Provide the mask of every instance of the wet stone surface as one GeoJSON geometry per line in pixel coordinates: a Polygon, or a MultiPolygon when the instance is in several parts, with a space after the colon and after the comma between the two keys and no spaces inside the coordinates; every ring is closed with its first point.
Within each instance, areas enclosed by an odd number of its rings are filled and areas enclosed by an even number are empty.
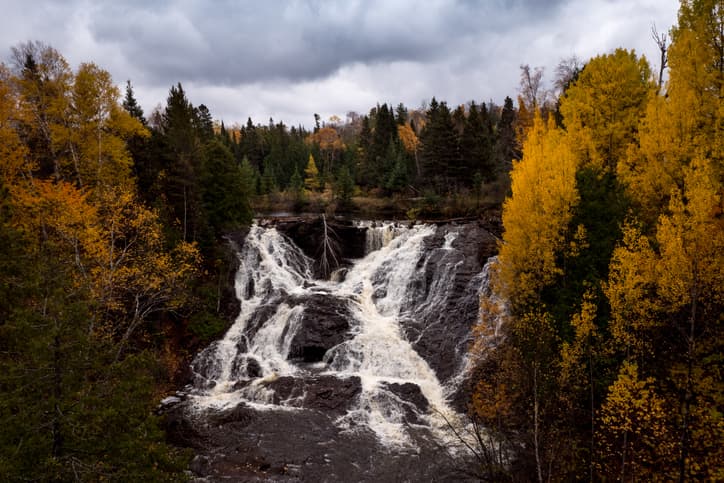
{"type": "Polygon", "coordinates": [[[380,445],[373,433],[363,427],[343,430],[336,426],[334,419],[319,411],[306,409],[257,411],[242,405],[230,410],[210,412],[195,419],[189,419],[182,404],[167,414],[169,440],[177,445],[195,448],[196,454],[190,468],[199,481],[220,482],[224,481],[339,482],[400,482],[471,481],[459,469],[464,462],[447,454],[444,450],[432,443],[429,435],[422,429],[411,430],[419,446],[413,449],[390,448],[380,445]]]}

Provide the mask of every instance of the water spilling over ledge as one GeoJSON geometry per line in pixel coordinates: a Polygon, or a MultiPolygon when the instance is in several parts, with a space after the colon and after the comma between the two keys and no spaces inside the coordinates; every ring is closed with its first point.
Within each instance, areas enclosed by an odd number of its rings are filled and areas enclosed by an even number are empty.
{"type": "Polygon", "coordinates": [[[456,478],[453,457],[460,443],[447,427],[464,407],[466,357],[471,328],[478,320],[478,299],[484,280],[483,266],[494,245],[494,237],[476,224],[442,225],[359,222],[353,226],[358,239],[351,242],[332,229],[327,234],[335,239],[337,268],[324,280],[315,268],[314,242],[307,237],[295,244],[305,227],[283,230],[274,226],[252,226],[239,253],[240,267],[236,277],[236,291],[241,313],[224,337],[197,355],[192,364],[193,378],[185,400],[174,407],[170,433],[178,442],[196,448],[195,472],[212,477],[243,474],[231,467],[268,467],[275,480],[296,479],[322,481],[397,481],[405,468],[405,478],[456,478]],[[359,258],[344,257],[345,251],[359,258]]]}

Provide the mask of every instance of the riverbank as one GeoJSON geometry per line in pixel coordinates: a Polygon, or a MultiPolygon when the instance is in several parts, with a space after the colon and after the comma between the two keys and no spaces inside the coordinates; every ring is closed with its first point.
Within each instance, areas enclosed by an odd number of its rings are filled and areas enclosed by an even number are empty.
{"type": "Polygon", "coordinates": [[[328,188],[320,192],[305,191],[297,194],[287,191],[278,191],[265,195],[256,196],[252,201],[252,207],[257,217],[281,216],[305,213],[348,216],[359,219],[379,219],[390,220],[431,221],[461,218],[471,220],[486,216],[493,212],[499,212],[507,192],[507,185],[500,182],[482,185],[479,191],[464,190],[446,195],[440,195],[430,192],[420,192],[411,188],[406,192],[388,195],[376,189],[364,191],[358,188],[353,196],[347,201],[340,200],[332,189],[328,188]]]}

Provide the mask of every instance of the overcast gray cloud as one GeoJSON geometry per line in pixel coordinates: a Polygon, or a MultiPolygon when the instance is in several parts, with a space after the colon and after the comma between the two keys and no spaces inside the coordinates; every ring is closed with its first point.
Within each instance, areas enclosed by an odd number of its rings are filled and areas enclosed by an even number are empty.
{"type": "Polygon", "coordinates": [[[109,70],[120,85],[130,78],[146,111],[165,100],[169,86],[182,81],[193,104],[205,103],[216,118],[223,118],[227,123],[242,122],[249,116],[262,123],[272,116],[289,124],[309,124],[315,111],[325,117],[353,110],[363,112],[377,102],[401,102],[414,107],[434,95],[455,104],[473,99],[501,102],[506,95],[515,96],[520,63],[545,67],[550,75],[558,60],[575,54],[582,59],[620,47],[633,48],[655,60],[656,49],[649,32],[652,23],[664,32],[676,21],[677,0],[602,0],[572,1],[501,0],[485,1],[461,0],[371,0],[198,1],[190,0],[140,1],[72,1],[6,2],[0,22],[0,40],[7,56],[11,46],[26,40],[41,40],[57,48],[73,65],[90,60],[109,70]]]}

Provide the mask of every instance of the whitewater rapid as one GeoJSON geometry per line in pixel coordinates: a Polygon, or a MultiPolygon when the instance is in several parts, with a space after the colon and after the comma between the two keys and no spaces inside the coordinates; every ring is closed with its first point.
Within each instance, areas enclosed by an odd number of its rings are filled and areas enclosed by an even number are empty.
{"type": "MultiPolygon", "coordinates": [[[[431,313],[441,308],[436,305],[446,293],[446,270],[452,273],[461,262],[453,256],[429,289],[429,296],[412,314],[409,301],[415,294],[414,279],[419,277],[427,256],[425,240],[435,234],[438,228],[433,225],[404,226],[393,223],[359,225],[366,230],[366,256],[353,262],[346,272],[334,274],[329,281],[313,278],[313,261],[277,229],[253,225],[239,254],[240,266],[236,278],[236,291],[240,304],[240,312],[235,322],[222,339],[212,344],[195,359],[192,366],[196,379],[190,397],[197,411],[230,408],[242,403],[259,410],[297,410],[303,407],[304,394],[280,402],[268,384],[282,377],[300,378],[312,375],[331,376],[339,379],[360,378],[362,391],[347,411],[335,420],[339,428],[351,431],[363,426],[373,431],[382,444],[393,446],[409,446],[413,444],[409,433],[411,426],[425,427],[441,438],[450,438],[445,430],[449,422],[458,418],[448,403],[451,385],[444,386],[428,363],[413,347],[413,341],[407,339],[402,323],[424,311],[431,313]],[[305,363],[290,357],[291,344],[298,331],[305,308],[304,297],[323,297],[343,307],[348,316],[349,330],[345,340],[327,350],[320,362],[305,363]],[[424,412],[389,388],[415,385],[430,405],[424,412]],[[413,410],[417,416],[412,424],[406,416],[413,410]]],[[[441,251],[453,251],[457,233],[452,231],[445,234],[441,251]]],[[[461,380],[465,366],[453,380],[461,380]]],[[[482,272],[477,278],[480,284],[484,278],[482,272]]]]}

